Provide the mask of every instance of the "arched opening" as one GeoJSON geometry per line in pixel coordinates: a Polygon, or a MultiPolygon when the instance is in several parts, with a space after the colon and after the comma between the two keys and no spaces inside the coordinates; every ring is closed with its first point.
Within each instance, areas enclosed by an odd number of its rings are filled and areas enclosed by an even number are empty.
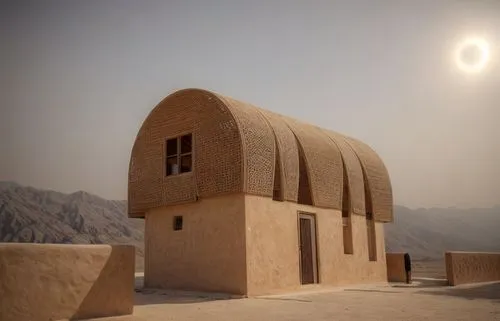
{"type": "Polygon", "coordinates": [[[309,178],[304,155],[303,149],[301,145],[296,138],[299,154],[299,177],[298,200],[298,204],[313,205],[309,181],[309,178]]]}
{"type": "Polygon", "coordinates": [[[376,237],[375,224],[373,215],[373,211],[371,199],[371,194],[367,182],[364,170],[363,171],[363,175],[365,179],[365,199],[366,217],[367,237],[368,253],[370,261],[377,261],[376,237]]]}
{"type": "Polygon", "coordinates": [[[343,165],[343,187],[342,210],[342,214],[343,236],[343,240],[344,254],[353,254],[353,241],[352,234],[351,211],[351,202],[349,190],[349,183],[346,168],[344,163],[343,165]]]}
{"type": "Polygon", "coordinates": [[[273,194],[273,200],[279,201],[283,201],[283,192],[281,180],[281,172],[280,159],[280,155],[277,144],[275,142],[275,169],[274,173],[273,194]]]}

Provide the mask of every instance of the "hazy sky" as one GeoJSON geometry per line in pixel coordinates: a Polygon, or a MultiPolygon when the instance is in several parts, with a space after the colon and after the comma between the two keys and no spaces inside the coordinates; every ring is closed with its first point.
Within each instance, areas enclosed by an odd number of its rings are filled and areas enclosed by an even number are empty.
{"type": "Polygon", "coordinates": [[[41,1],[1,0],[0,5],[0,179],[67,192],[85,190],[107,198],[126,199],[128,162],[135,135],[148,112],[172,90],[190,87],[206,88],[284,114],[356,137],[370,144],[385,161],[392,179],[396,203],[409,206],[489,206],[500,202],[500,0],[337,1],[143,1],[121,0],[41,1]],[[456,44],[470,35],[484,36],[491,45],[491,59],[483,72],[473,75],[460,72],[452,58],[456,44]]]}

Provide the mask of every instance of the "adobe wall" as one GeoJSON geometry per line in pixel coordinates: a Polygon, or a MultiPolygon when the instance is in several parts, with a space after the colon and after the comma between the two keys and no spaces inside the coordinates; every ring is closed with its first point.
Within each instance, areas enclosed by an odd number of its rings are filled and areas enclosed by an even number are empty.
{"type": "Polygon", "coordinates": [[[387,278],[389,282],[406,282],[406,274],[404,256],[405,253],[386,253],[387,274],[387,278]]]}
{"type": "Polygon", "coordinates": [[[38,244],[0,243],[0,321],[12,320],[21,321],[72,319],[72,320],[132,314],[134,298],[134,281],[135,247],[126,245],[72,245],[38,244]]]}
{"type": "Polygon", "coordinates": [[[319,281],[321,285],[335,286],[360,283],[387,282],[387,276],[383,223],[376,222],[376,235],[377,261],[369,261],[368,253],[366,221],[364,216],[352,215],[353,254],[344,254],[343,245],[343,232],[341,212],[336,210],[322,209],[290,202],[278,202],[268,198],[250,195],[245,195],[246,217],[246,253],[248,265],[247,270],[247,287],[249,295],[256,295],[280,292],[296,289],[300,287],[298,236],[298,210],[316,214],[319,281]]]}
{"type": "Polygon", "coordinates": [[[445,252],[446,271],[447,277],[450,285],[456,285],[470,283],[496,281],[500,281],[500,253],[472,252],[445,252]]]}
{"type": "Polygon", "coordinates": [[[223,196],[203,199],[195,203],[160,208],[146,212],[145,239],[146,244],[145,263],[145,286],[153,288],[164,288],[190,290],[195,290],[241,294],[246,294],[245,234],[244,201],[244,194],[230,194],[223,196]],[[174,216],[183,216],[183,230],[173,231],[173,224],[174,216]]]}

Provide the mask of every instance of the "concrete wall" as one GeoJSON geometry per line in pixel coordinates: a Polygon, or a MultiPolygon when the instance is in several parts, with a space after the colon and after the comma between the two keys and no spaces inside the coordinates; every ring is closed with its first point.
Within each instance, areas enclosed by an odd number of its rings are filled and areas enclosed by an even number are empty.
{"type": "Polygon", "coordinates": [[[404,256],[405,253],[386,253],[387,274],[387,278],[389,282],[406,282],[406,274],[404,256]]]}
{"type": "Polygon", "coordinates": [[[377,261],[369,261],[368,251],[366,221],[364,217],[359,215],[352,215],[353,254],[344,254],[343,247],[343,232],[341,212],[336,210],[319,208],[288,202],[279,202],[259,196],[245,195],[246,219],[246,246],[248,294],[253,295],[280,292],[300,288],[297,212],[302,211],[315,214],[317,227],[319,284],[332,286],[361,283],[386,282],[387,278],[384,234],[383,223],[375,223],[376,235],[377,261]]]}
{"type": "Polygon", "coordinates": [[[239,294],[246,294],[245,233],[245,203],[243,194],[230,194],[225,196],[203,199],[197,202],[176,206],[163,207],[146,213],[146,228],[145,240],[146,244],[145,269],[145,286],[155,288],[188,289],[239,294]],[[179,231],[173,231],[173,217],[179,215],[183,217],[183,229],[179,231]]]}
{"type": "Polygon", "coordinates": [[[463,252],[446,252],[445,255],[447,279],[448,279],[450,285],[456,285],[468,283],[498,281],[500,280],[500,253],[463,252]]]}
{"type": "Polygon", "coordinates": [[[0,243],[0,321],[14,320],[19,321],[25,321],[71,319],[76,320],[81,319],[131,314],[133,310],[135,250],[133,246],[118,245],[114,246],[106,245],[64,245],[0,243]]]}

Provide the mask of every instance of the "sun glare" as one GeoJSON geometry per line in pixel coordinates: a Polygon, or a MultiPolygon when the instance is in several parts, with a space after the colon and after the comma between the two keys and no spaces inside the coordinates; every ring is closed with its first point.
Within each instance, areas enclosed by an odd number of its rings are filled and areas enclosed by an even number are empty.
{"type": "Polygon", "coordinates": [[[479,38],[468,38],[462,42],[458,45],[455,53],[455,57],[456,63],[459,69],[464,72],[471,73],[477,73],[483,70],[487,64],[489,59],[490,52],[490,48],[488,43],[485,39],[479,38]]]}

